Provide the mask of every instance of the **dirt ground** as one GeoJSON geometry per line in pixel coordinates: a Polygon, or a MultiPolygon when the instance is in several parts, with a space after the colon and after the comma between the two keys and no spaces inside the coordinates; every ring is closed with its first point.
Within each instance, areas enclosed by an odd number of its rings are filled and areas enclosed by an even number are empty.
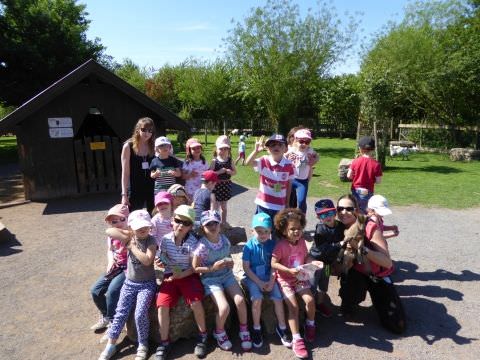
{"type": "MultiPolygon", "coordinates": [[[[0,209],[0,220],[7,228],[0,235],[0,359],[97,359],[104,346],[98,342],[102,335],[94,333],[88,329],[98,317],[88,290],[107,264],[103,218],[106,210],[120,198],[104,195],[100,196],[50,201],[45,203],[34,202],[0,209]]],[[[318,318],[316,343],[312,346],[312,359],[433,359],[477,359],[480,352],[480,325],[478,319],[480,312],[480,263],[476,256],[480,250],[480,208],[458,211],[412,206],[408,207],[393,207],[394,214],[385,222],[398,224],[401,232],[399,237],[389,241],[392,256],[396,261],[395,279],[408,316],[408,329],[404,337],[395,336],[382,329],[369,301],[364,302],[358,315],[351,323],[336,315],[329,319],[318,318]]],[[[267,338],[266,344],[258,351],[242,355],[239,343],[234,341],[234,352],[224,352],[212,346],[208,359],[221,359],[235,357],[255,360],[260,354],[267,359],[294,359],[292,351],[281,346],[276,338],[267,338]]],[[[229,202],[230,222],[235,225],[248,227],[254,206],[255,191],[251,189],[240,189],[240,193],[229,202]]],[[[187,340],[181,340],[174,345],[170,358],[193,359],[193,343],[187,340]]],[[[121,352],[113,359],[134,359],[135,346],[126,340],[121,343],[121,352]]],[[[335,306],[339,305],[337,280],[332,278],[329,293],[335,306]]],[[[314,229],[315,220],[310,210],[306,230],[314,229]]],[[[313,208],[314,199],[309,199],[309,209],[313,208]]]]}

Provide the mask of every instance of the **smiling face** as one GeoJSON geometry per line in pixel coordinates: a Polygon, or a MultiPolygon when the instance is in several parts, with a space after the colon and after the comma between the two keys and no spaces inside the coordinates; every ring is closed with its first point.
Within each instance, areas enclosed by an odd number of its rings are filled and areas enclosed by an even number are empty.
{"type": "Polygon", "coordinates": [[[201,154],[202,154],[202,147],[200,146],[193,146],[195,147],[190,147],[190,151],[194,159],[199,159],[201,154]]]}
{"type": "Polygon", "coordinates": [[[289,242],[294,243],[295,243],[302,237],[303,233],[303,228],[300,222],[301,221],[295,220],[297,219],[292,219],[288,221],[283,235],[286,237],[289,242]]]}
{"type": "Polygon", "coordinates": [[[258,240],[258,241],[262,243],[270,239],[271,235],[271,229],[265,227],[259,226],[258,226],[253,229],[252,228],[253,234],[258,240]]]}
{"type": "Polygon", "coordinates": [[[310,145],[311,140],[307,138],[295,138],[294,142],[294,146],[301,151],[304,151],[308,149],[310,145]]]}
{"type": "Polygon", "coordinates": [[[337,210],[338,218],[347,228],[352,225],[356,221],[356,217],[358,212],[356,208],[355,209],[355,204],[351,199],[344,197],[346,198],[341,198],[338,202],[337,206],[337,210]]]}
{"type": "Polygon", "coordinates": [[[279,162],[283,156],[286,150],[286,147],[284,143],[279,141],[270,141],[268,144],[267,149],[269,153],[273,158],[276,162],[279,162]]]}

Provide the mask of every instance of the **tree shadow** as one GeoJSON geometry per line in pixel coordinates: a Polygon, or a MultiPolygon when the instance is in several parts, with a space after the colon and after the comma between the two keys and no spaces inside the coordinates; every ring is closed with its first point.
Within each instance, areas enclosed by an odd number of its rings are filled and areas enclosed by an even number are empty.
{"type": "Polygon", "coordinates": [[[65,198],[48,200],[44,209],[43,215],[47,215],[82,212],[99,211],[103,210],[106,211],[114,205],[120,202],[120,197],[118,193],[108,193],[104,194],[92,194],[75,198],[65,198]]]}
{"type": "Polygon", "coordinates": [[[7,228],[3,228],[0,232],[0,257],[4,257],[19,253],[23,251],[22,249],[16,249],[13,247],[22,246],[22,245],[17,239],[15,235],[10,232],[7,228]]]}
{"type": "Polygon", "coordinates": [[[438,269],[432,272],[421,272],[417,271],[419,266],[411,262],[401,261],[395,261],[395,271],[394,276],[395,283],[399,283],[409,279],[421,281],[438,281],[442,280],[467,281],[480,281],[480,274],[475,273],[469,270],[463,270],[458,274],[442,269],[438,269]]]}
{"type": "Polygon", "coordinates": [[[387,171],[406,172],[419,171],[435,173],[444,174],[449,174],[460,173],[464,172],[463,170],[451,167],[445,166],[425,166],[421,167],[399,166],[393,166],[387,165],[385,169],[387,171]]]}
{"type": "Polygon", "coordinates": [[[239,184],[233,182],[232,185],[232,197],[248,191],[249,189],[239,184]]]}

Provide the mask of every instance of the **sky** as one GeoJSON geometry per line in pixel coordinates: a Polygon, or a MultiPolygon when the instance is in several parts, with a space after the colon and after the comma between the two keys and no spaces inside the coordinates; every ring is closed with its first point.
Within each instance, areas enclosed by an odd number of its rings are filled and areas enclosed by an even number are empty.
{"type": "MultiPolygon", "coordinates": [[[[79,0],[78,3],[86,4],[87,17],[91,22],[87,35],[88,39],[100,38],[101,42],[106,48],[106,53],[120,63],[127,57],[142,67],[157,69],[167,64],[176,65],[191,57],[206,60],[213,60],[222,56],[222,45],[229,32],[237,22],[241,23],[250,14],[250,9],[264,5],[267,1],[257,0],[79,0]]],[[[358,72],[361,60],[358,53],[362,39],[367,40],[390,21],[398,21],[403,18],[404,8],[409,0],[330,0],[340,19],[346,22],[347,14],[353,15],[361,21],[359,28],[359,40],[345,62],[336,65],[332,72],[337,74],[358,72]]],[[[302,14],[309,8],[315,9],[317,5],[316,0],[293,0],[299,7],[302,14]]]]}

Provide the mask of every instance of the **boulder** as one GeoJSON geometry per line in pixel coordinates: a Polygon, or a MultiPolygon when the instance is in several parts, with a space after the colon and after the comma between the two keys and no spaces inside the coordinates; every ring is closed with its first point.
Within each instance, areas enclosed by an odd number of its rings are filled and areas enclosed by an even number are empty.
{"type": "Polygon", "coordinates": [[[450,159],[453,161],[463,161],[480,160],[480,150],[477,150],[469,148],[452,148],[450,151],[450,159]]]}
{"type": "Polygon", "coordinates": [[[353,160],[352,159],[342,158],[338,166],[338,175],[341,181],[346,182],[350,181],[347,177],[347,173],[350,166],[353,160]]]}

